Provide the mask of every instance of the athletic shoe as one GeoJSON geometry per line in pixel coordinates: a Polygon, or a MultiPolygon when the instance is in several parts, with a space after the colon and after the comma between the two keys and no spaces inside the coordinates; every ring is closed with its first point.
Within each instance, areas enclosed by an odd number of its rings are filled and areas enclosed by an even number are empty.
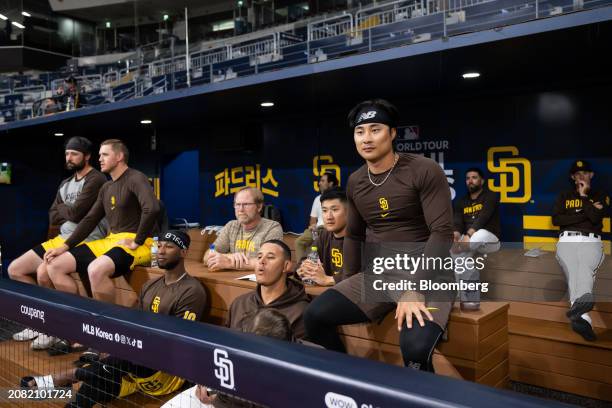
{"type": "Polygon", "coordinates": [[[40,333],[38,337],[32,342],[31,347],[34,350],[45,350],[59,342],[61,339],[41,333],[40,333]]]}
{"type": "Polygon", "coordinates": [[[53,346],[49,347],[47,351],[50,356],[63,355],[70,353],[72,351],[70,342],[67,340],[61,340],[56,343],[53,346]]]}
{"type": "Polygon", "coordinates": [[[595,341],[597,337],[596,336],[591,325],[588,321],[581,317],[577,317],[571,321],[571,325],[572,329],[583,337],[587,341],[595,341]]]}
{"type": "Polygon", "coordinates": [[[28,328],[25,329],[17,333],[13,334],[12,338],[16,341],[27,341],[32,340],[39,336],[39,332],[33,330],[28,328]]]}
{"type": "Polygon", "coordinates": [[[580,319],[582,314],[587,313],[593,309],[595,303],[593,294],[587,293],[578,298],[572,305],[568,311],[566,312],[566,316],[572,320],[580,319]]]}

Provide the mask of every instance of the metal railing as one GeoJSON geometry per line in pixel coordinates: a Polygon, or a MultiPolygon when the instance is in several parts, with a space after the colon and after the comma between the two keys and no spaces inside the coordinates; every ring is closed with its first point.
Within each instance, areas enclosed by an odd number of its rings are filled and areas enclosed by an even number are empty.
{"type": "Polygon", "coordinates": [[[315,22],[308,25],[308,35],[307,40],[312,41],[319,40],[331,37],[352,33],[354,30],[354,20],[352,14],[347,14],[345,15],[332,17],[315,22]]]}
{"type": "MultiPolygon", "coordinates": [[[[183,79],[186,74],[194,83],[205,84],[292,66],[323,61],[330,58],[337,58],[349,53],[356,54],[400,46],[510,24],[606,5],[599,0],[585,0],[579,4],[574,0],[555,0],[554,4],[547,0],[444,0],[397,0],[360,9],[353,14],[344,14],[318,20],[308,24],[306,39],[292,33],[279,32],[253,37],[246,41],[204,51],[199,50],[190,54],[191,69],[187,73],[185,54],[101,75],[78,77],[79,81],[84,80],[91,84],[92,89],[99,87],[110,102],[176,89],[190,84],[183,79]],[[244,57],[251,57],[248,64],[231,61],[244,57]],[[114,87],[133,83],[117,92],[113,92],[114,87]],[[453,16],[457,11],[466,11],[460,16],[453,16]],[[153,78],[163,76],[153,83],[153,78]],[[497,10],[493,3],[499,3],[497,10]],[[480,7],[486,4],[493,6],[480,7]]],[[[63,79],[52,80],[51,90],[55,91],[63,79]]],[[[5,89],[0,91],[0,95],[10,92],[5,89]]]]}

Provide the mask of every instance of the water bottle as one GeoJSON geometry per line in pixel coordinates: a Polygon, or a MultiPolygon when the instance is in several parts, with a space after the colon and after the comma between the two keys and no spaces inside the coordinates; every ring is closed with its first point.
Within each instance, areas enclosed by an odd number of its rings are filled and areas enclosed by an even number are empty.
{"type": "Polygon", "coordinates": [[[209,247],[209,255],[212,255],[215,251],[215,245],[213,244],[212,243],[209,247]]]}
{"type": "Polygon", "coordinates": [[[158,253],[158,237],[156,236],[154,237],[153,238],[153,243],[151,247],[151,267],[158,267],[158,261],[157,257],[158,253]]]}
{"type": "MultiPolygon", "coordinates": [[[[318,249],[316,246],[312,246],[310,251],[306,259],[311,261],[312,262],[316,265],[318,265],[319,261],[320,261],[318,253],[318,249]]],[[[316,285],[316,283],[313,279],[309,278],[305,278],[301,281],[306,285],[316,285]]]]}

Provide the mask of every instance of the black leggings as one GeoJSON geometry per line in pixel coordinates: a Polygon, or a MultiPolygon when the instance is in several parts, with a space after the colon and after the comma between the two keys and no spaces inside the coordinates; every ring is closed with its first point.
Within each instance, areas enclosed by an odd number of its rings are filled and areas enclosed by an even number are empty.
{"type": "Polygon", "coordinates": [[[146,367],[137,365],[127,361],[110,356],[86,367],[77,369],[75,375],[76,379],[83,382],[77,392],[75,401],[68,404],[66,408],[91,408],[97,403],[103,404],[111,401],[120,395],[122,378],[129,373],[137,377],[144,378],[151,376],[157,371],[146,367]]]}
{"type": "MultiPolygon", "coordinates": [[[[342,352],[346,352],[344,345],[341,341],[336,327],[340,325],[370,322],[370,320],[357,305],[336,290],[327,290],[313,301],[305,311],[304,318],[307,340],[320,345],[327,349],[342,352]]],[[[400,334],[400,348],[405,366],[425,371],[434,372],[432,361],[433,351],[443,332],[442,328],[436,324],[426,319],[423,328],[414,317],[412,329],[408,329],[405,323],[400,334]]]]}

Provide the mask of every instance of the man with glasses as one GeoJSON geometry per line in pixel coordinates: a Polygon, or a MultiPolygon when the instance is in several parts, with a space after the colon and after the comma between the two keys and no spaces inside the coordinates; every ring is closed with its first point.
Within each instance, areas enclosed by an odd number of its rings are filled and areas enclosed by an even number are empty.
{"type": "Polygon", "coordinates": [[[283,240],[283,234],[282,227],[278,222],[264,218],[261,215],[264,199],[262,192],[258,188],[246,187],[237,192],[234,199],[234,206],[236,218],[225,225],[214,243],[214,249],[206,251],[203,261],[211,271],[222,270],[255,270],[257,254],[262,243],[271,240],[283,240]]]}

